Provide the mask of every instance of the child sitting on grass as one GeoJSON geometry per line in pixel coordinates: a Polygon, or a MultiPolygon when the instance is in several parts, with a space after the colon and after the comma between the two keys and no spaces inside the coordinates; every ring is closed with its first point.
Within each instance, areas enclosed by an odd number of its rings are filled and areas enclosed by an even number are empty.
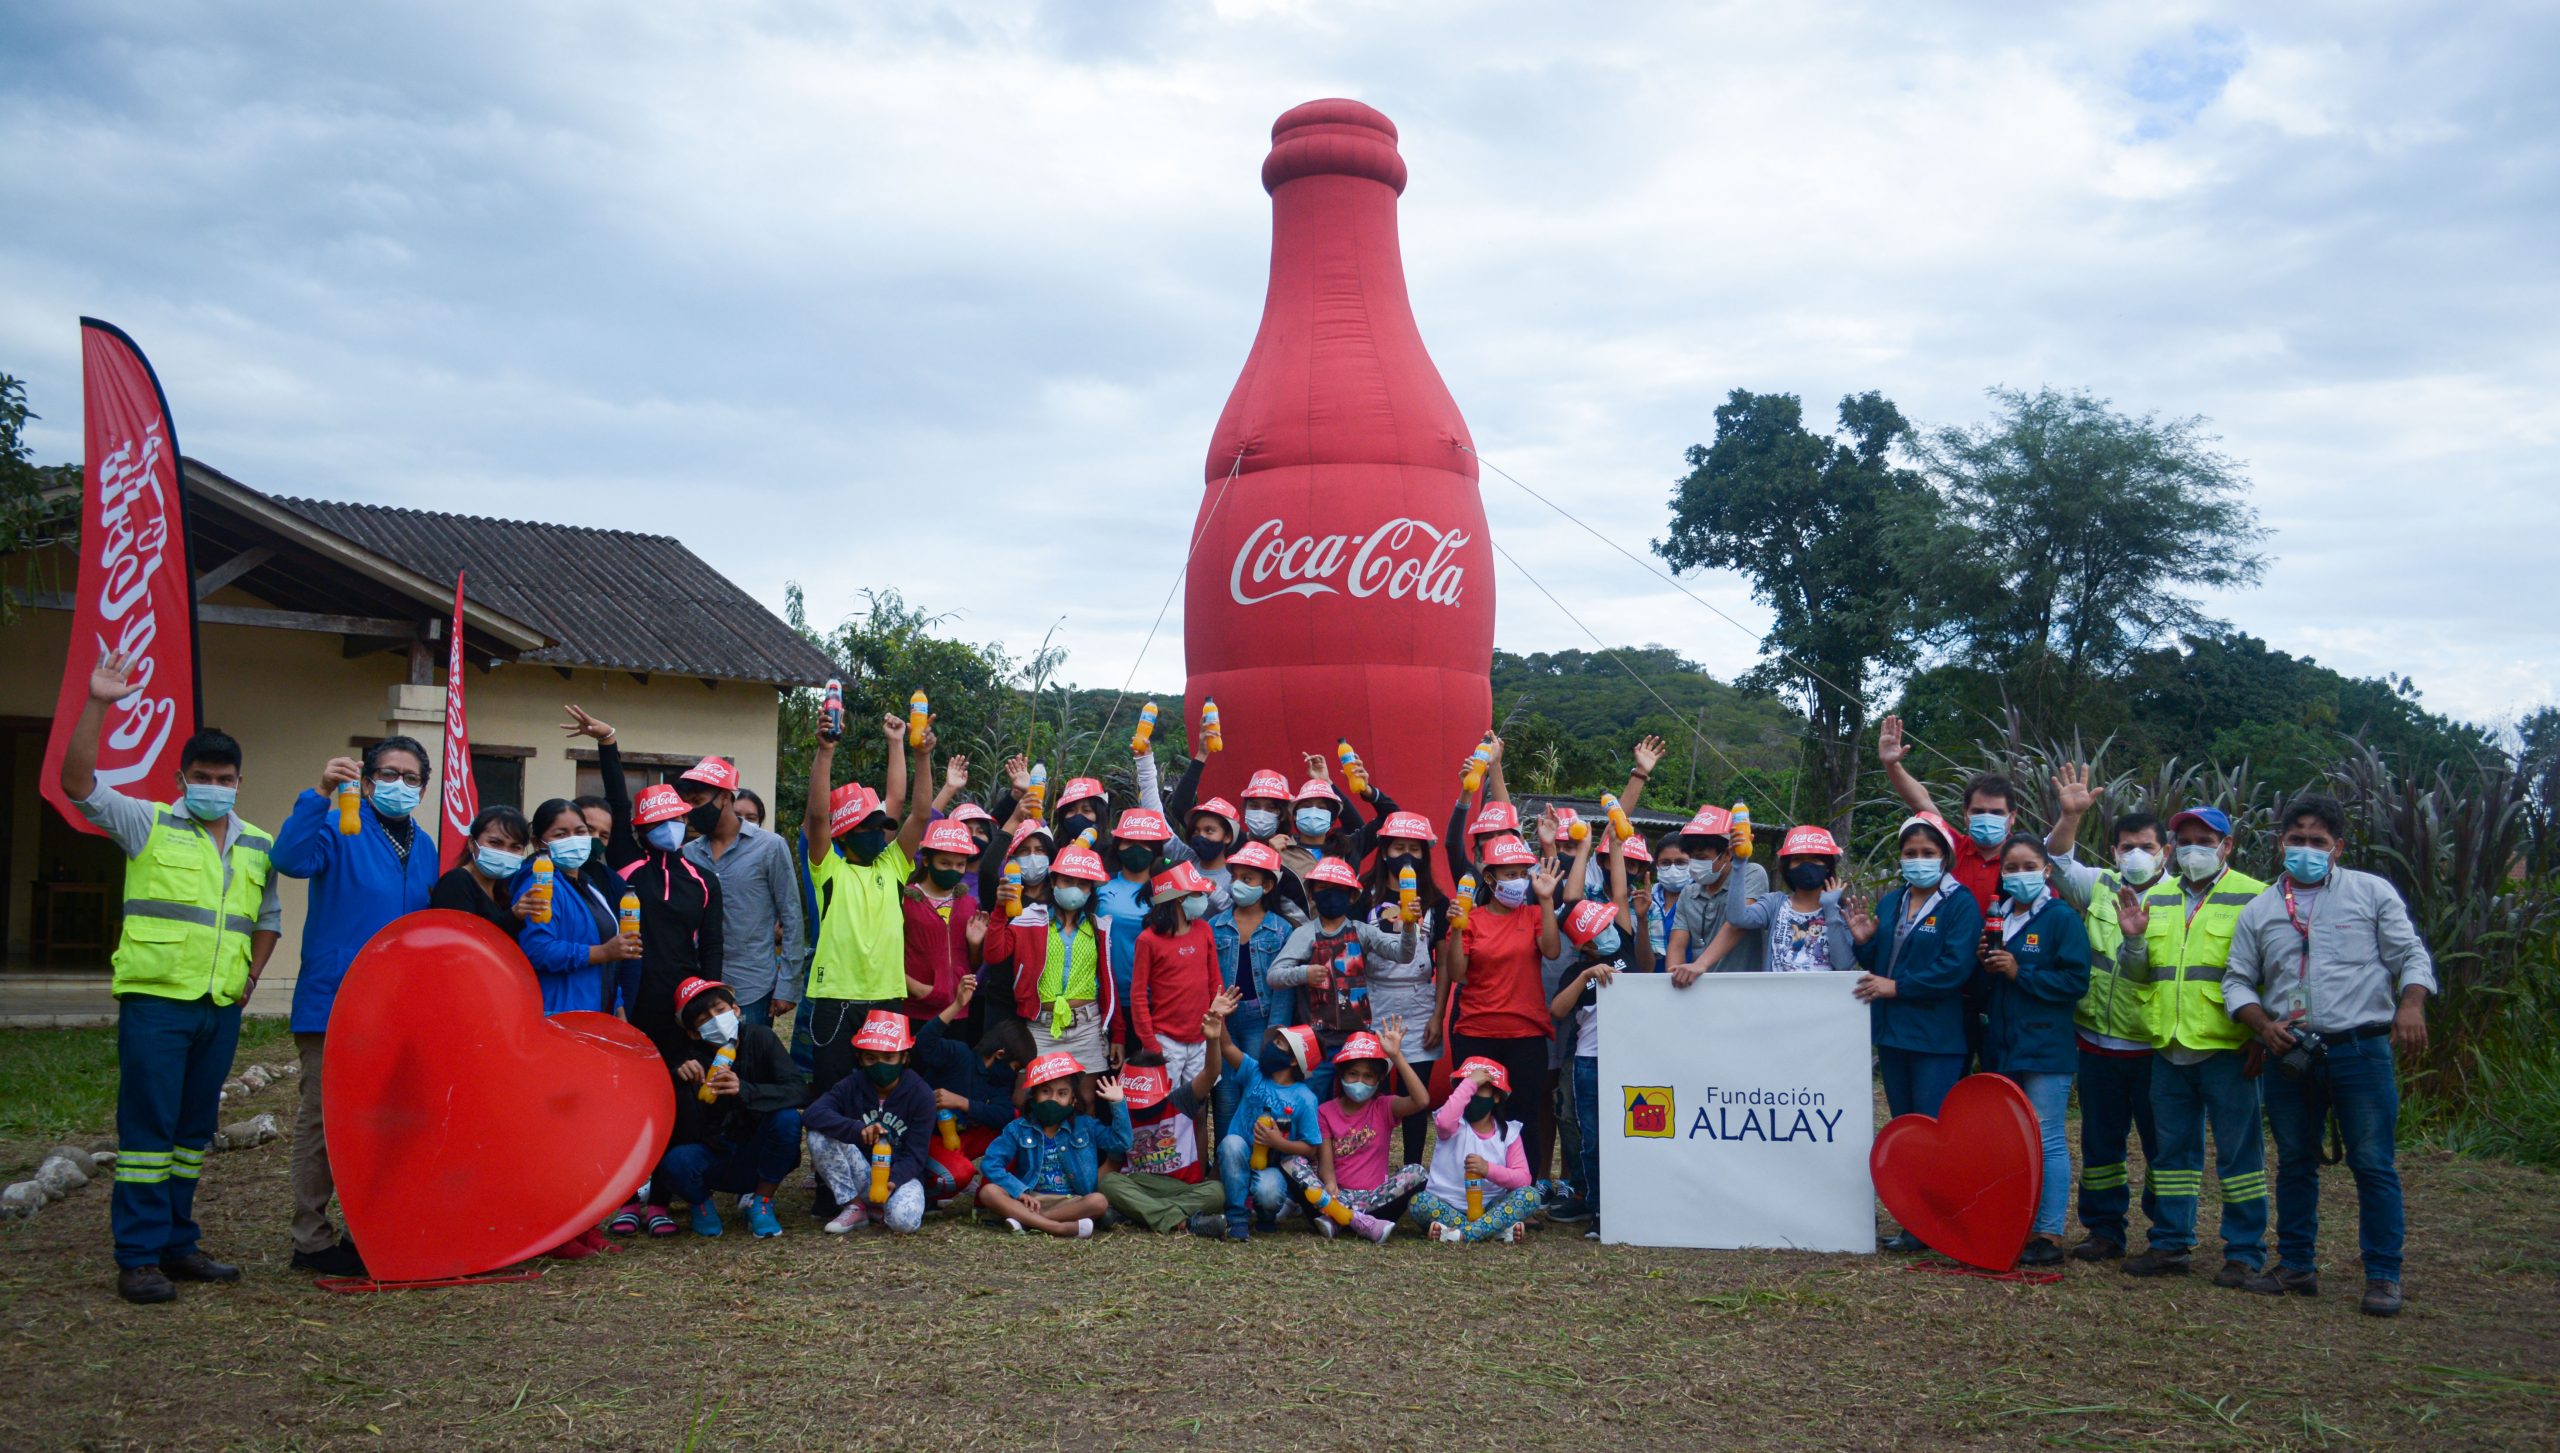
{"type": "Polygon", "coordinates": [[[1217,1235],[1222,1229],[1223,1186],[1206,1174],[1212,1158],[1208,1112],[1223,1068],[1226,1019],[1239,998],[1235,989],[1223,989],[1211,999],[1198,1027],[1207,1052],[1191,1079],[1179,1082],[1162,1054],[1141,1053],[1125,1061],[1120,1080],[1132,1126],[1129,1150],[1120,1170],[1102,1173],[1098,1187],[1117,1215],[1160,1233],[1184,1233],[1197,1218],[1204,1234],[1217,1235]]]}
{"type": "MultiPolygon", "coordinates": [[[[1420,1164],[1391,1165],[1391,1144],[1397,1124],[1406,1116],[1428,1108],[1428,1088],[1403,1053],[1405,1024],[1402,1015],[1389,1015],[1376,1033],[1354,1032],[1335,1058],[1335,1095],[1320,1107],[1318,1119],[1323,1138],[1316,1162],[1295,1155],[1283,1161],[1282,1170],[1302,1195],[1314,1189],[1351,1209],[1350,1230],[1382,1245],[1427,1177],[1420,1164]]],[[[1336,1220],[1319,1212],[1310,1218],[1318,1231],[1329,1237],[1335,1234],[1336,1220]]]]}
{"type": "Polygon", "coordinates": [[[906,1063],[913,1043],[907,1017],[897,1010],[873,1010],[853,1042],[857,1068],[809,1105],[804,1115],[812,1164],[841,1209],[823,1228],[830,1234],[848,1233],[876,1217],[893,1232],[911,1233],[919,1229],[925,1206],[925,1178],[932,1173],[930,1150],[935,1108],[930,1088],[906,1063]],[[884,1203],[870,1204],[874,1146],[884,1142],[889,1146],[891,1190],[884,1203]]]}
{"type": "Polygon", "coordinates": [[[1524,1224],[1541,1206],[1522,1142],[1521,1122],[1500,1120],[1511,1087],[1507,1070],[1488,1057],[1472,1056],[1463,1061],[1449,1099],[1434,1117],[1438,1138],[1426,1188],[1415,1197],[1409,1215],[1425,1224],[1432,1240],[1445,1243],[1519,1240],[1524,1224]],[[1468,1188],[1475,1181],[1482,1198],[1482,1216],[1469,1217],[1468,1188]]]}
{"type": "Polygon", "coordinates": [[[1288,1155],[1312,1159],[1320,1154],[1322,1138],[1317,1099],[1305,1081],[1318,1056],[1316,1032],[1307,1025],[1272,1027],[1251,1060],[1232,1041],[1223,1048],[1229,1076],[1240,1084],[1233,1124],[1222,1127],[1218,1151],[1219,1176],[1225,1191],[1226,1236],[1231,1241],[1250,1241],[1247,1202],[1252,1201],[1252,1218],[1266,1230],[1273,1229],[1287,1196],[1287,1183],[1278,1165],[1288,1155]],[[1257,1146],[1263,1155],[1261,1167],[1253,1164],[1257,1146]]]}
{"type": "Polygon", "coordinates": [[[1087,1070],[1072,1054],[1054,1052],[1040,1056],[1024,1071],[1024,1116],[1003,1127],[980,1161],[979,1204],[1001,1215],[1016,1234],[1032,1228],[1062,1237],[1089,1238],[1108,1205],[1098,1188],[1101,1159],[1127,1157],[1132,1126],[1118,1079],[1105,1076],[1093,1084],[1096,1098],[1110,1107],[1108,1122],[1075,1112],[1076,1087],[1087,1070]]]}

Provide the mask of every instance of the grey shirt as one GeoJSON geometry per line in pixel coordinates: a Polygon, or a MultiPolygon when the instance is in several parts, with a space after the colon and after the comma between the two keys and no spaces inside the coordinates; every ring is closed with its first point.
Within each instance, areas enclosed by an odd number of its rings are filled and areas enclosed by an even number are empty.
{"type": "Polygon", "coordinates": [[[696,838],[683,845],[683,856],[698,867],[715,873],[720,883],[723,964],[710,966],[745,1004],[771,997],[797,1004],[803,996],[805,973],[804,928],[798,879],[791,845],[772,832],[742,820],[738,837],[726,853],[714,858],[708,839],[696,838]],[[780,944],[776,944],[776,925],[781,927],[780,944]]]}
{"type": "MultiPolygon", "coordinates": [[[[1758,899],[1770,891],[1769,875],[1760,864],[1736,860],[1725,877],[1712,884],[1697,878],[1681,892],[1673,917],[1672,931],[1687,931],[1686,955],[1693,962],[1701,958],[1726,921],[1729,893],[1738,876],[1746,899],[1758,899]]],[[[1740,970],[1759,970],[1767,964],[1765,930],[1743,932],[1740,943],[1725,960],[1725,967],[1740,970]]]]}
{"type": "Polygon", "coordinates": [[[2257,1004],[2281,1020],[2304,1009],[2309,1027],[2326,1036],[2392,1020],[2400,993],[2413,985],[2437,992],[2431,959],[2396,889],[2383,877],[2362,871],[2334,869],[2326,882],[2313,892],[2296,891],[2309,945],[2288,914],[2281,879],[2241,910],[2222,980],[2226,1008],[2235,1015],[2245,1005],[2257,1004]]]}
{"type": "MultiPolygon", "coordinates": [[[[129,797],[100,782],[89,797],[75,803],[87,820],[103,829],[129,859],[141,856],[164,809],[160,804],[129,797]]],[[[281,914],[278,886],[279,874],[270,872],[263,886],[256,931],[281,933],[281,914]]],[[[233,852],[250,829],[234,813],[223,820],[227,835],[222,842],[223,896],[227,899],[233,871],[233,852]]],[[[187,830],[209,835],[209,828],[189,816],[180,805],[166,808],[187,830]]],[[[268,848],[272,849],[272,835],[260,834],[268,848]]]]}

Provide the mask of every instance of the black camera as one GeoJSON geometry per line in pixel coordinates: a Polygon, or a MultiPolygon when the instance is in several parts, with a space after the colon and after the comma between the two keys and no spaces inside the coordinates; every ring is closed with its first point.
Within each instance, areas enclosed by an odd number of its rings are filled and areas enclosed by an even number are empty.
{"type": "Polygon", "coordinates": [[[2305,1026],[2292,1027],[2293,1044],[2276,1057],[2276,1065],[2287,1077],[2298,1080],[2314,1074],[2324,1066],[2329,1045],[2323,1036],[2305,1026]]]}

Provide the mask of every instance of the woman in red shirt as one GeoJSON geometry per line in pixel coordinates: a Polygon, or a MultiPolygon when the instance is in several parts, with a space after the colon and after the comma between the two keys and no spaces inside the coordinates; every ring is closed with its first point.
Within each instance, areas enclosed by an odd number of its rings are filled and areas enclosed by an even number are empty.
{"type": "Polygon", "coordinates": [[[1201,1020],[1223,985],[1220,955],[1208,920],[1208,904],[1215,885],[1189,860],[1158,874],[1151,882],[1151,911],[1135,948],[1131,1003],[1141,1051],[1161,1051],[1172,1081],[1180,1084],[1198,1075],[1206,1060],[1201,1020]]]}
{"type": "Polygon", "coordinates": [[[1513,1088],[1511,1103],[1527,1110],[1525,1142],[1534,1177],[1547,1176],[1555,1132],[1548,1060],[1554,1033],[1543,976],[1543,961],[1563,952],[1554,904],[1562,873],[1554,862],[1543,863],[1518,837],[1504,837],[1486,847],[1483,864],[1488,885],[1484,900],[1470,913],[1455,956],[1450,1052],[1458,1060],[1479,1056],[1504,1066],[1513,1088]]]}

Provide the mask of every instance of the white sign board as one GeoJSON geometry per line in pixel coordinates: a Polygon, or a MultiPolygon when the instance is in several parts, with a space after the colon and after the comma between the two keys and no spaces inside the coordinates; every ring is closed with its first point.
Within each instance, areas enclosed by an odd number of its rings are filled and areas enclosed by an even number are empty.
{"type": "Polygon", "coordinates": [[[1609,1243],[1718,1249],[1775,1248],[1872,1253],[1877,1245],[1869,1157],[1874,1135],[1869,1010],[1852,996],[1855,973],[1731,973],[1709,975],[1681,990],[1665,975],[1623,975],[1601,992],[1598,1070],[1603,1239],[1609,1243]]]}

